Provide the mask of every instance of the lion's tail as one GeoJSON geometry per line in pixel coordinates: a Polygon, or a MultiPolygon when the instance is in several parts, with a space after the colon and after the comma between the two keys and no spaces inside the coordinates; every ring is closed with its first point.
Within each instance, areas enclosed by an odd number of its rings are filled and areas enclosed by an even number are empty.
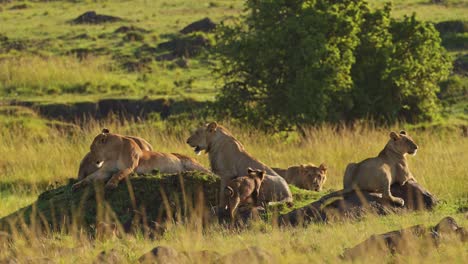
{"type": "Polygon", "coordinates": [[[181,154],[175,153],[171,153],[175,156],[180,160],[185,171],[200,171],[208,174],[212,174],[212,172],[204,167],[204,166],[194,159],[190,157],[181,154]]]}

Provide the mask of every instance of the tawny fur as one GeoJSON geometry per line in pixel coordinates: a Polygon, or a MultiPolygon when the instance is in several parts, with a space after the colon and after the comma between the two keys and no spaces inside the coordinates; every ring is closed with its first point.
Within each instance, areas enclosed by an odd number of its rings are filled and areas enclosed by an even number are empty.
{"type": "MultiPolygon", "coordinates": [[[[91,157],[90,152],[88,152],[84,157],[80,163],[77,180],[81,180],[83,179],[87,176],[98,170],[101,165],[102,167],[102,163],[98,163],[97,164],[95,160],[92,160],[92,155],[91,157]]],[[[144,139],[139,137],[131,136],[124,136],[126,137],[133,140],[143,151],[152,151],[153,147],[144,139]]],[[[109,130],[104,130],[107,131],[109,130]]]]}
{"type": "Polygon", "coordinates": [[[110,179],[106,184],[106,189],[112,189],[116,187],[118,183],[130,174],[134,172],[139,173],[150,173],[155,170],[157,170],[162,173],[178,173],[193,170],[199,170],[205,172],[210,172],[196,161],[192,159],[179,154],[174,154],[149,151],[143,151],[135,141],[125,136],[109,133],[101,133],[93,139],[90,149],[89,159],[93,162],[103,164],[97,170],[72,186],[74,190],[88,184],[94,180],[105,180],[110,179]]]}
{"type": "Polygon", "coordinates": [[[224,197],[225,195],[224,203],[222,206],[223,209],[228,210],[230,216],[234,220],[237,208],[244,206],[255,206],[259,204],[258,199],[259,194],[262,182],[264,179],[266,172],[261,170],[255,170],[248,168],[247,176],[243,176],[239,177],[233,179],[228,182],[224,190],[224,197]]]}
{"type": "Polygon", "coordinates": [[[224,196],[222,194],[227,183],[232,178],[244,175],[247,168],[265,170],[267,174],[260,190],[260,198],[263,202],[278,201],[292,202],[292,195],[286,181],[269,167],[249,154],[244,148],[242,144],[236,139],[231,134],[226,128],[219,126],[215,121],[199,128],[188,138],[187,143],[194,148],[197,154],[204,150],[208,153],[212,171],[221,177],[220,196],[220,205],[224,205],[224,196]]]}
{"type": "Polygon", "coordinates": [[[295,166],[292,166],[287,169],[275,168],[271,168],[286,180],[290,184],[292,184],[300,188],[305,189],[317,191],[321,191],[325,182],[327,178],[327,169],[326,165],[322,163],[319,167],[312,164],[303,164],[295,166]]]}
{"type": "Polygon", "coordinates": [[[390,186],[395,183],[402,185],[411,179],[415,180],[408,167],[406,156],[408,154],[416,154],[418,147],[410,136],[405,131],[401,131],[400,134],[393,132],[390,133],[390,139],[382,151],[375,157],[364,160],[358,163],[351,163],[347,166],[343,180],[344,189],[340,192],[323,197],[322,200],[327,199],[336,195],[341,195],[356,190],[361,190],[371,192],[381,192],[383,198],[402,206],[404,205],[404,200],[398,197],[394,197],[391,193],[390,186]]]}

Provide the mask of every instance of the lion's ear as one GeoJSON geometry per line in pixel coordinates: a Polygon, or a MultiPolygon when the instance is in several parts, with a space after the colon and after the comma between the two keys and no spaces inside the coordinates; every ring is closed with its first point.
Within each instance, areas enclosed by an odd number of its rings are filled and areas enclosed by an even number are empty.
{"type": "Polygon", "coordinates": [[[234,195],[234,191],[232,187],[228,186],[226,186],[224,191],[225,195],[230,196],[228,197],[233,197],[234,195]]]}
{"type": "Polygon", "coordinates": [[[405,130],[401,130],[400,133],[400,135],[407,135],[406,131],[405,130]]]}
{"type": "Polygon", "coordinates": [[[323,164],[320,164],[319,168],[321,172],[325,173],[327,171],[327,167],[325,163],[321,163],[323,164]]]}
{"type": "Polygon", "coordinates": [[[261,184],[266,173],[266,171],[260,171],[262,172],[258,172],[258,178],[254,179],[255,186],[253,191],[252,193],[252,197],[254,204],[254,205],[258,205],[258,201],[260,194],[260,190],[261,184]]]}
{"type": "Polygon", "coordinates": [[[392,131],[389,136],[390,136],[391,139],[396,140],[400,138],[400,136],[396,133],[392,131]]]}
{"type": "Polygon", "coordinates": [[[256,171],[254,170],[250,167],[249,166],[247,170],[248,174],[254,173],[252,172],[256,171]]]}
{"type": "Polygon", "coordinates": [[[110,130],[106,128],[103,128],[102,130],[102,134],[106,134],[110,133],[110,130]]]}
{"type": "Polygon", "coordinates": [[[261,180],[259,181],[263,181],[265,177],[266,173],[266,172],[265,170],[259,171],[261,170],[257,171],[257,177],[261,180]]]}
{"type": "Polygon", "coordinates": [[[108,138],[108,134],[101,134],[100,136],[100,140],[99,140],[101,144],[105,144],[106,143],[108,138]]]}
{"type": "Polygon", "coordinates": [[[215,122],[212,122],[208,124],[207,129],[209,132],[214,132],[218,126],[219,125],[215,122]]]}

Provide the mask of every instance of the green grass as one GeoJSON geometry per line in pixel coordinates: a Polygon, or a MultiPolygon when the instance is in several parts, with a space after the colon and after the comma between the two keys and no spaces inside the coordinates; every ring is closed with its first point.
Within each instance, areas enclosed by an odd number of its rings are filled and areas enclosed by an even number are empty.
{"type": "MultiPolygon", "coordinates": [[[[174,62],[159,62],[154,60],[162,51],[137,54],[138,49],[144,45],[154,48],[160,43],[179,35],[178,31],[191,22],[206,17],[218,22],[242,14],[244,1],[239,0],[231,1],[191,1],[187,0],[159,1],[136,0],[132,1],[37,1],[27,2],[27,9],[10,10],[17,2],[2,4],[0,36],[0,95],[7,99],[24,99],[57,100],[61,101],[63,97],[68,97],[75,101],[104,97],[159,97],[166,96],[174,98],[191,97],[201,100],[214,100],[215,82],[211,73],[211,60],[204,54],[188,59],[189,67],[184,69],[174,65],[174,62]],[[96,25],[74,25],[68,22],[90,9],[98,13],[122,17],[125,21],[96,25]],[[144,40],[134,41],[124,40],[125,33],[113,33],[120,26],[135,26],[149,31],[140,33],[144,40]],[[123,65],[129,62],[144,63],[147,70],[130,72],[123,65]],[[90,55],[83,60],[72,58],[75,50],[89,51],[90,55]],[[2,42],[2,36],[8,39],[2,42]]],[[[435,22],[460,19],[465,21],[468,5],[462,1],[450,1],[445,5],[430,4],[426,0],[393,1],[393,16],[400,17],[416,12],[419,19],[435,22]]],[[[443,40],[460,53],[464,53],[463,42],[466,37],[462,33],[443,40]]],[[[381,7],[386,1],[370,1],[372,7],[381,7]]]]}

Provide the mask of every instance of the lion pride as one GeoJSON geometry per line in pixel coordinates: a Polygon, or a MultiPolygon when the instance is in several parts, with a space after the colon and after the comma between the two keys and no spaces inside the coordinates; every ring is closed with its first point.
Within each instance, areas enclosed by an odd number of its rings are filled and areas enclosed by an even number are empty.
{"type": "Polygon", "coordinates": [[[198,128],[186,141],[193,149],[197,155],[203,150],[208,153],[212,171],[221,177],[220,196],[220,205],[224,205],[224,197],[223,193],[227,183],[231,179],[239,176],[243,176],[248,168],[263,170],[267,173],[260,189],[259,199],[263,202],[279,201],[284,202],[292,202],[292,195],[286,181],[269,167],[249,154],[244,148],[242,144],[225,128],[219,125],[215,122],[213,122],[198,128]]]}

